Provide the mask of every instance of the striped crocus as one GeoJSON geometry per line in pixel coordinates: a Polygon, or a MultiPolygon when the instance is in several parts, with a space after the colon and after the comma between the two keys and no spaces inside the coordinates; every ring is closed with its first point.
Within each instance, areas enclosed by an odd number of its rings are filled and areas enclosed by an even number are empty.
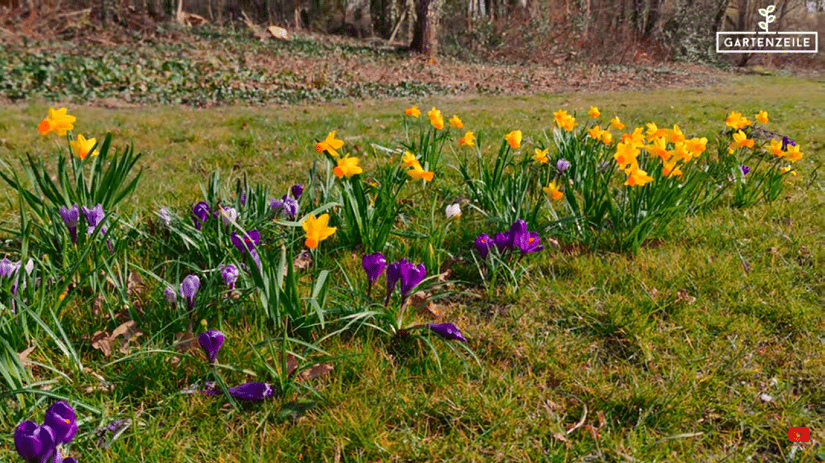
{"type": "Polygon", "coordinates": [[[225,284],[231,288],[234,288],[236,281],[240,274],[239,270],[235,265],[231,264],[221,264],[219,267],[220,272],[225,284]]]}

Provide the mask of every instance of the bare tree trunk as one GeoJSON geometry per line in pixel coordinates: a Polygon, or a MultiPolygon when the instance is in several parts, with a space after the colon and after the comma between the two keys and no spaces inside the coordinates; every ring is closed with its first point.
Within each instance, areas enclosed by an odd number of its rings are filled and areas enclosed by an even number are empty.
{"type": "Polygon", "coordinates": [[[417,16],[411,46],[413,50],[431,57],[437,56],[438,48],[438,25],[440,17],[442,0],[418,0],[417,9],[417,16]]]}

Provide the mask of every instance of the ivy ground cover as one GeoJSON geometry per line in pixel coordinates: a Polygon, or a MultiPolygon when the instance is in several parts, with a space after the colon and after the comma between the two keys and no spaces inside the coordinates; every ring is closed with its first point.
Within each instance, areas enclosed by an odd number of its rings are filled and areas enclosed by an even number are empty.
{"type": "Polygon", "coordinates": [[[736,79],[717,89],[450,100],[400,100],[324,107],[119,110],[40,104],[2,109],[4,209],[0,363],[3,461],[331,461],[778,461],[813,461],[822,457],[822,339],[824,195],[821,178],[824,96],[815,81],[736,79]],[[803,426],[812,430],[810,445],[790,445],[788,429],[803,426]]]}

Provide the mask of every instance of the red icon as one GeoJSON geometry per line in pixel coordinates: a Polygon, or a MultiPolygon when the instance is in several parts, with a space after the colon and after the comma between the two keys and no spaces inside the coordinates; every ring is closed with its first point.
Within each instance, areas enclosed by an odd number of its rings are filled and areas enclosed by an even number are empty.
{"type": "Polygon", "coordinates": [[[809,428],[802,426],[804,427],[790,427],[788,431],[788,437],[790,442],[810,442],[811,433],[809,428]]]}

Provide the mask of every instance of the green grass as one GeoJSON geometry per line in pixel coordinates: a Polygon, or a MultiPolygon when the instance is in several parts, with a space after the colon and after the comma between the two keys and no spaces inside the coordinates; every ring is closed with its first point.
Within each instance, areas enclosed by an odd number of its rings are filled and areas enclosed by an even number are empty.
{"type": "MultiPolygon", "coordinates": [[[[377,164],[369,144],[403,139],[402,108],[417,102],[423,111],[436,104],[446,116],[456,113],[493,148],[504,134],[518,127],[535,139],[551,124],[553,111],[561,107],[582,117],[591,104],[599,106],[605,120],[617,114],[631,127],[653,120],[661,127],[676,123],[688,134],[715,137],[731,109],[750,115],[763,108],[771,113],[769,128],[796,138],[806,156],[782,199],[742,210],[718,207],[703,215],[675,221],[662,243],[645,247],[636,255],[548,250],[531,258],[534,265],[517,295],[490,298],[467,286],[439,305],[445,319],[461,327],[480,362],[442,348],[441,370],[426,350],[396,346],[371,332],[332,338],[323,345],[335,368],[328,377],[303,381],[295,393],[235,410],[214,397],[178,393],[208,373],[201,359],[148,352],[152,349],[173,350],[174,331],[153,320],[165,310],[156,293],[148,293],[142,335],[128,353],[105,358],[83,336],[118,325],[78,296],[60,318],[85,367],[81,372],[68,366],[53,342],[42,337],[30,358],[66,373],[64,377],[38,366],[33,377],[50,382],[15,396],[0,395],[0,461],[15,461],[11,434],[19,420],[41,417],[48,393],[70,397],[82,420],[72,451],[84,461],[112,462],[155,461],[823,461],[822,445],[792,454],[787,439],[788,426],[809,426],[817,443],[825,439],[825,359],[822,355],[825,327],[825,185],[816,171],[825,159],[825,93],[821,83],[792,77],[731,77],[714,88],[652,91],[371,101],[285,107],[223,107],[204,110],[169,106],[114,109],[70,105],[83,135],[100,137],[111,130],[117,144],[132,142],[143,157],[144,177],[124,211],[140,223],[164,205],[185,213],[214,169],[281,191],[302,180],[317,154],[312,145],[332,130],[365,160],[366,169],[377,164]],[[95,430],[115,419],[130,419],[132,425],[110,446],[100,448],[95,430]]],[[[63,149],[54,137],[42,137],[34,129],[49,107],[40,102],[0,108],[0,152],[5,160],[29,154],[47,159],[63,149]]],[[[251,370],[263,379],[277,359],[252,355],[252,347],[272,336],[254,313],[208,321],[228,334],[220,362],[251,370]]],[[[414,196],[420,210],[410,213],[411,228],[425,230],[431,200],[439,211],[461,188],[445,181],[437,194],[414,196]]],[[[358,255],[347,250],[323,252],[318,265],[331,270],[342,283],[336,264],[363,284],[358,255]]],[[[150,243],[131,252],[140,265],[152,267],[159,247],[150,243]]],[[[232,384],[253,379],[239,371],[225,371],[232,384]]]]}

